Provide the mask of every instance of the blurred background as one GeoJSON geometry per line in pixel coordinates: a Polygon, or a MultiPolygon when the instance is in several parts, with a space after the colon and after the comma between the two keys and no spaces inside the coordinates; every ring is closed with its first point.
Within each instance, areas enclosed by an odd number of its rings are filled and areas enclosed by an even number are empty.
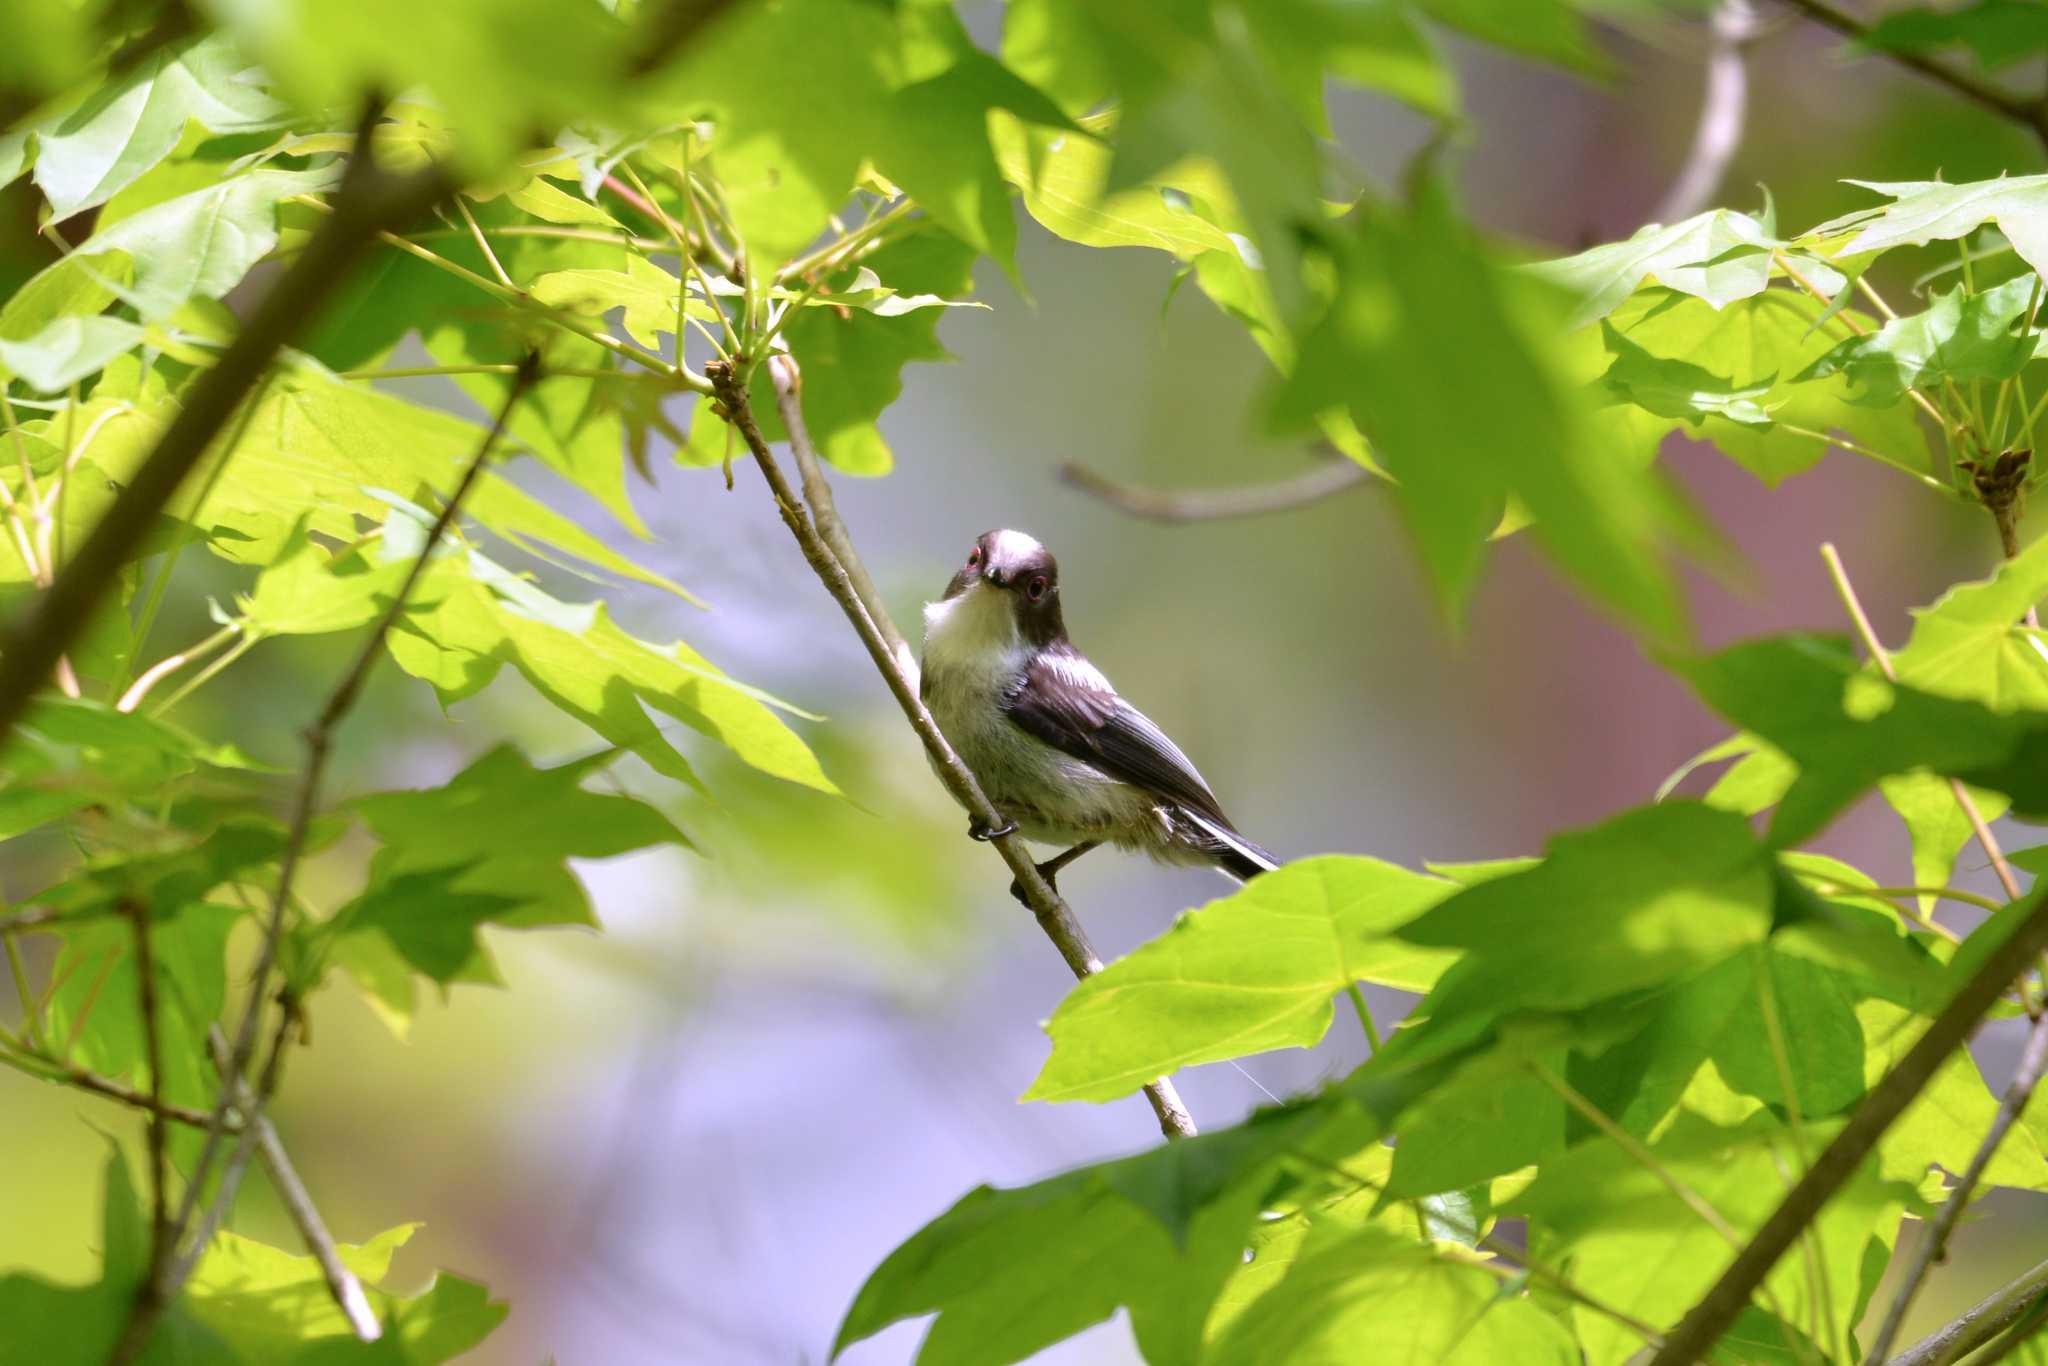
{"type": "MultiPolygon", "coordinates": [[[[345,1241],[421,1217],[396,1281],[444,1266],[483,1280],[514,1309],[479,1363],[820,1362],[861,1279],[895,1245],[978,1183],[1015,1184],[1157,1141],[1141,1099],[1099,1106],[1017,1104],[1047,1052],[1040,1026],[1071,982],[988,851],[972,844],[847,626],[805,568],[748,467],[728,494],[715,473],[661,465],[636,500],[657,538],[632,553],[710,600],[709,613],[629,588],[612,597],[622,623],[654,640],[684,636],[725,668],[831,718],[806,730],[851,802],[776,785],[697,747],[715,803],[621,766],[620,779],[665,805],[700,846],[583,867],[606,933],[491,934],[509,990],[461,987],[397,1032],[345,986],[314,997],[314,1044],[296,1059],[278,1117],[303,1173],[345,1241]]],[[[1074,638],[1199,764],[1241,828],[1285,857],[1341,850],[1408,863],[1535,853],[1548,835],[1647,799],[1666,774],[1724,733],[1672,677],[1565,592],[1524,542],[1502,544],[1462,637],[1441,623],[1389,500],[1369,483],[1289,514],[1173,528],[1134,520],[1057,482],[1069,459],[1113,478],[1180,490],[1270,479],[1308,467],[1314,456],[1258,434],[1264,364],[1241,330],[1190,289],[1166,299],[1172,263],[1157,254],[1068,247],[1022,222],[1023,296],[992,270],[979,283],[992,311],[954,310],[940,329],[958,363],[915,368],[884,424],[899,465],[885,480],[840,482],[840,505],[906,630],[982,529],[1020,526],[1059,554],[1074,638]]],[[[1457,46],[1472,127],[1455,160],[1478,221],[1536,251],[1559,252],[1628,235],[1650,215],[1683,161],[1698,110],[1704,29],[1667,24],[1604,31],[1619,76],[1606,85],[1457,46]]],[[[1837,542],[1884,636],[1903,640],[1907,608],[1990,568],[1998,551],[1989,521],[1839,452],[1773,494],[1714,453],[1673,438],[1669,464],[1747,557],[1733,579],[1692,581],[1697,624],[1708,644],[1778,628],[1843,629],[1816,547],[1837,542]]],[[[1963,180],[2040,168],[2031,142],[1880,63],[1845,64],[1827,36],[1787,22],[1752,52],[1751,132],[1715,202],[1755,209],[1766,182],[1790,231],[1867,201],[1835,178],[1963,180]]],[[[127,1134],[130,1116],[7,1071],[0,1080],[11,1157],[0,1176],[0,1262],[85,1278],[96,1266],[99,1148],[79,1122],[127,1134]]],[[[543,763],[589,752],[594,741],[529,701],[515,675],[441,717],[426,689],[385,667],[331,794],[444,781],[508,731],[543,763]]],[[[341,641],[269,643],[194,701],[190,724],[233,723],[252,753],[290,763],[315,681],[331,675],[341,641]]],[[[1098,853],[1061,880],[1104,955],[1123,953],[1226,888],[1211,876],[1098,853]]],[[[1349,1069],[1365,1055],[1356,1025],[1342,1014],[1322,1047],[1194,1070],[1180,1084],[1198,1121],[1213,1127],[1349,1069]]],[[[1999,1239],[2048,1215],[2048,1200],[1966,1228],[1916,1318],[1944,1319],[2042,1252],[1999,1239]]],[[[1345,153],[1375,183],[1392,186],[1427,129],[1391,105],[1348,96],[1334,110],[1345,153]]],[[[1864,806],[1830,830],[1822,846],[1888,882],[1911,881],[1904,830],[1883,806],[1864,806]]],[[[1132,1361],[1128,1331],[1115,1321],[1047,1354],[1062,1363],[1132,1361]]],[[[161,639],[203,635],[202,598],[238,580],[188,559],[187,618],[161,639]]],[[[848,1353],[861,1366],[910,1360],[923,1327],[911,1323],[848,1353]]],[[[46,870],[13,847],[0,849],[6,894],[32,893],[46,870]]],[[[2010,1071],[2017,1039],[1994,1025],[1978,1048],[1995,1088],[2010,1071]]],[[[290,1244],[289,1228],[253,1189],[241,1208],[246,1230],[290,1244]]],[[[345,895],[361,868],[346,852],[314,870],[345,895]]],[[[535,478],[594,529],[610,525],[595,507],[535,478]]],[[[1371,993],[1383,1023],[1407,1008],[1399,993],[1371,993]]],[[[1957,879],[1992,891],[1973,848],[1957,879]]],[[[980,6],[977,30],[991,39],[1001,12],[980,6]]]]}

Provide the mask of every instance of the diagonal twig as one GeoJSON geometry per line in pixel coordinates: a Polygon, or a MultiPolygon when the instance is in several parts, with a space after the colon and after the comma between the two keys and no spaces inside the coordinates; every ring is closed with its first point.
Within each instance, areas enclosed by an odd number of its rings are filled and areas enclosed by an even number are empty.
{"type": "Polygon", "coordinates": [[[1897,64],[1939,84],[1986,109],[2026,128],[2048,145],[2048,107],[1979,80],[1940,61],[1908,49],[1872,48],[1866,43],[1872,31],[1870,24],[1821,0],[1783,0],[1792,9],[1816,24],[1860,44],[1897,64]]]}
{"type": "Polygon", "coordinates": [[[1952,1054],[1964,1046],[1983,1017],[2048,944],[2048,897],[2040,896],[1952,996],[1925,1031],[1894,1067],[1870,1089],[1848,1120],[1706,1294],[1687,1314],[1652,1360],[1650,1366],[1686,1366],[1704,1359],[1781,1257],[1831,1197],[1855,1173],[1889,1127],[1918,1096],[1952,1054]]]}
{"type": "Polygon", "coordinates": [[[150,1270],[153,1279],[168,1251],[168,1194],[167,1121],[163,1108],[163,1060],[150,907],[133,899],[123,905],[133,924],[138,993],[150,1086],[147,1130],[152,1182],[152,1232],[150,1270]]]}
{"type": "MultiPolygon", "coordinates": [[[[913,674],[890,648],[890,638],[864,603],[847,570],[805,510],[767,444],[752,413],[745,382],[730,363],[720,360],[706,365],[723,418],[743,437],[775,500],[779,514],[813,570],[849,620],[905,716],[925,748],[943,784],[976,822],[994,831],[1005,824],[968,767],[955,752],[920,699],[913,674]]],[[[1073,912],[1040,873],[1022,841],[1013,832],[990,841],[1013,873],[1018,886],[1040,925],[1077,977],[1087,977],[1103,966],[1073,912]]],[[[1162,1078],[1143,1089],[1167,1137],[1193,1136],[1196,1127],[1170,1082],[1162,1078]]]]}
{"type": "Polygon", "coordinates": [[[1979,1147],[1920,1244],[1865,1358],[1871,1366],[1883,1366],[1916,1294],[1932,1265],[1944,1258],[1949,1237],[2004,1138],[2023,1111],[2048,1065],[2048,1014],[2032,1027],[2013,1077],[1979,1147]]]}
{"type": "Polygon", "coordinates": [[[800,473],[805,499],[818,532],[840,562],[854,590],[906,676],[917,675],[916,657],[887,611],[879,591],[853,544],[837,509],[835,499],[801,409],[801,372],[793,357],[778,354],[767,361],[777,400],[777,406],[800,473]]]}
{"type": "Polygon", "coordinates": [[[1371,470],[1334,452],[1326,460],[1299,474],[1267,483],[1220,489],[1173,492],[1120,483],[1075,462],[1059,466],[1060,480],[1136,517],[1166,523],[1184,523],[1249,517],[1296,509],[1319,501],[1373,478],[1371,470]]]}
{"type": "Polygon", "coordinates": [[[300,1177],[288,1159],[273,1124],[260,1111],[245,1081],[230,1069],[231,1054],[224,1034],[216,1025],[208,1028],[208,1045],[220,1074],[236,1086],[235,1104],[248,1116],[256,1136],[257,1153],[278,1195],[318,1264],[335,1300],[359,1341],[374,1342],[382,1336],[382,1326],[366,1297],[359,1279],[343,1264],[336,1245],[300,1177]]]}
{"type": "MultiPolygon", "coordinates": [[[[307,752],[250,990],[230,1053],[214,1115],[171,1232],[173,1246],[184,1241],[227,1131],[228,1117],[238,1104],[281,942],[294,881],[302,856],[336,728],[351,710],[393,624],[406,609],[410,595],[502,435],[514,409],[539,376],[538,360],[531,352],[507,390],[495,420],[441,510],[392,599],[304,735],[307,752]]],[[[296,1014],[295,1001],[281,1001],[280,1021],[234,1147],[222,1169],[218,1191],[183,1251],[172,1255],[139,1295],[126,1333],[109,1366],[120,1366],[141,1352],[160,1317],[194,1269],[235,1196],[242,1174],[257,1144],[261,1105],[274,1093],[280,1071],[284,1035],[296,1014]]]]}
{"type": "Polygon", "coordinates": [[[1892,1360],[1891,1366],[1948,1366],[2012,1328],[2017,1328],[2020,1335],[2001,1344],[2006,1353],[2019,1344],[2030,1330],[2025,1321],[2039,1312],[2048,1293],[2048,1261],[2044,1261],[1995,1291],[1956,1318],[1892,1360]]]}

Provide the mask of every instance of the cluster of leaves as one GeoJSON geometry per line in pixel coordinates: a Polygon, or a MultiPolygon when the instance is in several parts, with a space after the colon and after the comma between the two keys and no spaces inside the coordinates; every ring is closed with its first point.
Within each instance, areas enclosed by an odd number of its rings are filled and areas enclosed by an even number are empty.
{"type": "MultiPolygon", "coordinates": [[[[1468,601],[1493,538],[1527,527],[1570,580],[1640,633],[1738,733],[1699,762],[1733,762],[1702,800],[1663,800],[1556,839],[1541,858],[1415,871],[1363,858],[1311,859],[1262,878],[1078,986],[1055,1014],[1033,1100],[1111,1100],[1177,1068],[1320,1039],[1360,981],[1421,995],[1412,1018],[1352,1076],[1230,1129],[958,1204],[885,1261],[856,1298],[840,1343],[934,1312],[924,1361],[1010,1362],[1124,1308],[1148,1359],[1164,1363],[1381,1357],[1446,1362],[1622,1362],[1673,1324],[2032,898],[1962,938],[1938,921],[1933,891],[1892,889],[1802,846],[1872,788],[1904,817],[1920,889],[1942,888],[1969,833],[1949,778],[1997,813],[2048,818],[2048,656],[2021,620],[2048,591],[2048,555],[2031,550],[1923,611],[1890,679],[1832,640],[1779,637],[1701,656],[1689,644],[1669,549],[1718,555],[1717,537],[1656,468],[1662,438],[1683,427],[1773,485],[1839,447],[2015,522],[2048,383],[2038,371],[2048,178],[1874,187],[1889,203],[1789,238],[1763,213],[1712,212],[1557,262],[1518,262],[1473,230],[1427,159],[1398,199],[1344,181],[1327,149],[1326,84],[1360,86],[1454,125],[1460,96],[1437,49],[1445,27],[1585,71],[1603,60],[1565,0],[1011,2],[999,52],[980,49],[945,0],[741,0],[677,55],[654,41],[688,5],[219,3],[209,10],[35,0],[0,15],[0,184],[31,197],[56,249],[1,302],[0,586],[22,600],[63,574],[241,331],[225,299],[260,266],[287,271],[372,162],[446,166],[463,187],[430,220],[390,235],[240,404],[0,755],[0,829],[49,874],[11,923],[58,941],[0,1041],[0,1064],[192,1116],[221,1103],[209,1029],[237,1030],[229,935],[279,906],[277,1038],[305,996],[344,978],[402,1025],[420,984],[493,981],[484,928],[594,923],[569,861],[689,841],[653,804],[585,786],[619,755],[697,785],[677,724],[777,779],[835,790],[779,703],[680,643],[636,639],[571,578],[692,594],[493,470],[464,485],[486,428],[379,386],[436,376],[546,472],[643,537],[628,478],[658,455],[730,470],[743,433],[706,374],[727,366],[771,438],[781,436],[766,359],[800,360],[802,413],[827,461],[857,475],[890,468],[878,420],[984,256],[1015,274],[1013,202],[1063,240],[1163,252],[1255,341],[1272,369],[1262,420],[1326,440],[1387,478],[1448,612],[1468,601]],[[598,741],[591,757],[545,768],[500,745],[440,787],[365,794],[321,812],[301,833],[313,852],[374,847],[343,894],[316,903],[293,883],[295,769],[172,719],[191,695],[263,642],[362,633],[448,704],[512,671],[598,741]],[[209,555],[246,579],[204,640],[152,660],[151,633],[184,552],[209,555]],[[1958,242],[1920,311],[1896,317],[1864,280],[1881,254],[1958,242]],[[1492,1234],[1502,1218],[1525,1224],[1512,1256],[1492,1234]],[[451,532],[429,530],[466,485],[451,532]]],[[[1972,1154],[1997,1105],[1968,1054],[1957,1053],[1818,1219],[1722,1342],[1729,1361],[1844,1361],[1907,1214],[1924,1214],[1972,1154]]],[[[221,1360],[447,1360],[504,1312],[452,1277],[409,1300],[378,1296],[383,1342],[358,1344],[309,1261],[223,1233],[207,1249],[157,1339],[221,1360]]],[[[126,1164],[109,1161],[102,1280],[69,1289],[24,1272],[0,1282],[0,1320],[46,1326],[0,1346],[0,1361],[98,1361],[156,1268],[126,1164]]],[[[2038,1113],[1992,1159],[1989,1183],[2048,1190],[2038,1113]]],[[[375,1281],[406,1229],[340,1255],[375,1281]]],[[[201,1129],[180,1124],[167,1160],[193,1181],[201,1129]]]]}

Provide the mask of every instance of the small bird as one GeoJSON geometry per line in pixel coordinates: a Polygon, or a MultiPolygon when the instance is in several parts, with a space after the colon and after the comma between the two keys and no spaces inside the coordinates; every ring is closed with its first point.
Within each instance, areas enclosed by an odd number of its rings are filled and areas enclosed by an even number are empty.
{"type": "Polygon", "coordinates": [[[1108,679],[1069,640],[1062,617],[1058,563],[1039,541],[1017,530],[991,530],[977,539],[939,601],[927,604],[920,693],[939,727],[1009,824],[995,831],[973,823],[969,834],[984,841],[1015,832],[1034,842],[1069,846],[1037,868],[1050,884],[1065,866],[1103,843],[1148,854],[1165,863],[1211,865],[1242,882],[1278,866],[1271,854],[1238,834],[1194,765],[1154,722],[1118,695],[1108,679]]]}

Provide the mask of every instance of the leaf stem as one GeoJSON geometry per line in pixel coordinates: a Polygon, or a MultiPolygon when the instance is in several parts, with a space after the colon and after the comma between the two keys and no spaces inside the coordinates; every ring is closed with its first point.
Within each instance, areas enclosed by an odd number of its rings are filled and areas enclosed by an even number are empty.
{"type": "Polygon", "coordinates": [[[508,290],[519,293],[519,287],[514,283],[485,237],[465,198],[457,194],[454,202],[465,223],[472,238],[501,285],[508,290]]]}
{"type": "MultiPolygon", "coordinates": [[[[1793,265],[1783,252],[1773,250],[1772,258],[1791,280],[1825,305],[1831,302],[1824,292],[1793,265]]],[[[1926,414],[1940,424],[1945,432],[1950,431],[1950,423],[1940,410],[1919,389],[1908,387],[1907,394],[1926,414]]],[[[1852,334],[1859,337],[1868,335],[1867,330],[1846,312],[1837,312],[1834,317],[1852,334]]],[[[1864,289],[1874,297],[1874,290],[1865,284],[1864,289]]],[[[1889,309],[1879,301],[1880,310],[1890,313],[1889,309]]],[[[1863,283],[1858,276],[1857,284],[1863,283]]]]}
{"type": "MultiPolygon", "coordinates": [[[[1820,552],[1837,593],[1868,653],[1887,680],[1897,682],[1896,671],[1889,653],[1879,639],[1847,574],[1845,567],[1833,543],[1823,543],[1820,552]]],[[[1949,781],[1958,805],[1991,863],[2009,900],[2018,900],[2022,894],[2013,870],[1964,784],[1952,776],[1949,781]]]]}
{"type": "Polygon", "coordinates": [[[1382,1046],[1382,1040],[1368,1003],[1356,980],[1347,984],[1346,991],[1359,1020],[1371,1052],[1376,1055],[1382,1046]]]}
{"type": "Polygon", "coordinates": [[[1539,1062],[1528,1063],[1530,1071],[1640,1166],[1649,1172],[1713,1231],[1738,1250],[1744,1245],[1741,1235],[1711,1204],[1681,1180],[1642,1142],[1624,1129],[1560,1076],[1539,1062]]]}
{"type": "Polygon", "coordinates": [[[264,638],[261,634],[252,631],[244,634],[233,646],[213,660],[150,711],[151,718],[163,718],[188,697],[238,660],[264,638]]]}

